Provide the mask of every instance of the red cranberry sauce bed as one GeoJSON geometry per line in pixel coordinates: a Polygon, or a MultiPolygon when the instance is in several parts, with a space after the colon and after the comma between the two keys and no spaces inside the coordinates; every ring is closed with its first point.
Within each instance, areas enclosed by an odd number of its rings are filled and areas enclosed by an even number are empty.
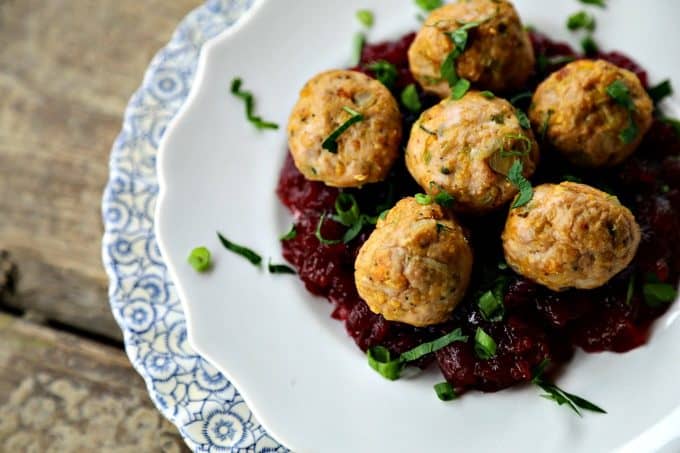
{"type": "MultiPolygon", "coordinates": [[[[472,281],[465,300],[457,308],[451,321],[441,325],[419,328],[387,320],[371,312],[357,294],[352,274],[357,252],[374,227],[366,225],[360,235],[347,244],[323,245],[314,235],[321,215],[332,213],[339,190],[303,178],[288,155],[281,173],[277,191],[280,200],[294,214],[297,233],[295,238],[283,241],[283,255],[297,270],[307,289],[313,294],[325,297],[334,305],[333,317],[344,322],[348,333],[362,350],[381,345],[398,354],[461,327],[465,334],[473,336],[478,325],[490,334],[498,345],[496,356],[488,360],[477,359],[471,343],[457,342],[420,360],[419,367],[436,360],[444,376],[458,392],[472,388],[491,392],[531,379],[534,368],[545,358],[559,364],[569,360],[576,345],[589,352],[606,351],[624,352],[644,344],[647,340],[651,323],[666,311],[668,303],[650,304],[643,294],[643,284],[651,280],[677,285],[680,272],[680,140],[674,127],[657,118],[633,157],[615,168],[584,171],[561,160],[557,153],[543,150],[539,167],[531,182],[535,184],[568,180],[581,181],[616,195],[634,213],[642,231],[642,242],[632,264],[604,286],[594,290],[573,290],[555,293],[514,273],[504,265],[500,236],[506,214],[505,210],[482,218],[460,218],[470,231],[476,261],[472,281]],[[477,306],[478,296],[490,289],[504,292],[505,317],[500,322],[489,322],[482,317],[477,306]]],[[[406,170],[402,161],[397,163],[387,181],[349,192],[355,196],[363,212],[374,216],[401,198],[421,191],[406,170]]],[[[415,35],[410,33],[399,40],[366,46],[357,70],[376,76],[365,65],[384,59],[397,67],[399,76],[394,88],[395,95],[414,81],[408,69],[407,50],[415,35]]],[[[567,45],[553,42],[536,31],[531,36],[537,59],[536,76],[527,90],[531,90],[545,77],[572,59],[581,57],[567,45]]],[[[634,62],[619,52],[595,54],[636,73],[647,88],[647,73],[634,62]]],[[[327,217],[320,230],[324,238],[341,239],[347,228],[327,217]]],[[[404,131],[408,132],[419,114],[403,110],[404,131]]],[[[424,109],[438,101],[419,92],[424,109]]]]}

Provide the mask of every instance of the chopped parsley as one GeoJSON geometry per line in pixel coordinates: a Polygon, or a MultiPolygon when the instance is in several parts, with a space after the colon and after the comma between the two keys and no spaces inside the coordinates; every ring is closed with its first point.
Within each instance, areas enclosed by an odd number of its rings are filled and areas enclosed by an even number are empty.
{"type": "Polygon", "coordinates": [[[649,95],[655,104],[660,102],[660,101],[674,93],[672,87],[670,80],[664,80],[664,81],[652,87],[647,91],[649,95]]]}
{"type": "Polygon", "coordinates": [[[417,203],[421,205],[429,205],[433,203],[433,198],[429,195],[424,194],[420,193],[416,193],[414,197],[417,203]]]}
{"type": "Polygon", "coordinates": [[[447,208],[451,208],[455,202],[455,198],[445,191],[445,189],[434,181],[430,181],[430,186],[431,190],[437,189],[438,193],[432,197],[433,201],[443,207],[447,208]]]}
{"type": "Polygon", "coordinates": [[[389,89],[391,90],[396,82],[398,77],[398,71],[395,65],[384,60],[380,60],[373,62],[366,66],[367,69],[373,72],[377,80],[379,81],[389,89]]]}
{"type": "Polygon", "coordinates": [[[400,98],[402,105],[412,112],[415,113],[419,112],[422,108],[422,105],[415,84],[411,83],[400,93],[400,98]]]}
{"type": "Polygon", "coordinates": [[[628,87],[619,79],[617,79],[609,85],[606,89],[607,94],[618,104],[624,107],[628,113],[628,125],[619,133],[619,139],[625,144],[629,144],[633,142],[637,136],[639,131],[632,114],[636,111],[636,108],[628,87]]]}
{"type": "Polygon", "coordinates": [[[606,8],[606,1],[604,0],[579,0],[582,4],[597,6],[602,8],[606,8]]]}
{"type": "Polygon", "coordinates": [[[246,116],[249,122],[255,126],[258,130],[271,129],[277,129],[280,127],[275,123],[266,121],[254,114],[255,102],[254,95],[250,92],[241,89],[242,85],[242,80],[239,78],[234,78],[231,83],[231,93],[235,96],[243,100],[245,107],[246,116]]]}
{"type": "Polygon", "coordinates": [[[467,79],[463,78],[459,78],[452,88],[451,93],[451,98],[455,100],[459,100],[466,94],[469,89],[471,84],[467,79]]]}
{"type": "Polygon", "coordinates": [[[337,143],[337,139],[350,127],[354,124],[359,122],[364,119],[363,115],[347,106],[342,108],[351,115],[349,119],[348,119],[336,129],[324,140],[322,144],[322,148],[332,153],[337,153],[338,144],[337,143]]]}
{"type": "Polygon", "coordinates": [[[434,385],[434,389],[437,396],[441,401],[450,401],[457,398],[457,395],[452,385],[445,381],[434,385]]]}
{"type": "Polygon", "coordinates": [[[462,334],[461,328],[457,328],[448,334],[441,337],[430,342],[424,343],[414,348],[403,353],[397,357],[393,357],[389,350],[382,346],[375,346],[368,349],[367,355],[369,366],[387,379],[392,380],[398,379],[407,363],[417,360],[429,354],[437,351],[449,345],[454,342],[467,342],[468,337],[462,334]]]}
{"type": "Polygon", "coordinates": [[[523,176],[523,165],[521,160],[515,160],[509,171],[507,178],[519,191],[519,194],[511,206],[512,209],[526,205],[533,197],[533,189],[530,182],[523,176]]]}
{"type": "Polygon", "coordinates": [[[346,192],[341,192],[336,199],[335,204],[336,214],[331,218],[335,221],[349,228],[343,236],[342,243],[348,243],[359,235],[365,225],[370,224],[376,224],[377,218],[365,215],[360,212],[359,206],[354,196],[346,192]]]}
{"type": "Polygon", "coordinates": [[[415,3],[418,7],[424,11],[429,12],[434,10],[442,6],[443,4],[443,0],[414,0],[415,3]]]}
{"type": "Polygon", "coordinates": [[[533,384],[541,388],[546,393],[541,396],[549,400],[555,401],[560,406],[565,404],[578,415],[582,416],[580,409],[583,409],[599,413],[606,414],[605,410],[594,404],[576,395],[568,393],[545,379],[544,374],[545,370],[550,363],[549,359],[544,359],[538,366],[534,373],[532,380],[533,384]]]}
{"type": "Polygon", "coordinates": [[[494,93],[488,90],[483,90],[485,91],[481,91],[480,94],[481,95],[487,99],[492,99],[495,97],[494,93]]]}
{"type": "Polygon", "coordinates": [[[599,52],[599,48],[597,44],[591,35],[586,35],[581,41],[581,46],[583,51],[586,56],[594,56],[599,52]]]}
{"type": "Polygon", "coordinates": [[[295,239],[297,236],[297,232],[296,227],[293,223],[290,230],[286,233],[280,237],[280,241],[285,241],[295,239]]]}
{"type": "Polygon", "coordinates": [[[368,28],[372,27],[374,23],[374,15],[372,11],[363,9],[364,10],[358,10],[356,13],[356,17],[359,22],[363,25],[368,28]]]}
{"type": "Polygon", "coordinates": [[[585,11],[580,11],[575,13],[568,17],[567,24],[567,28],[572,31],[580,30],[583,29],[590,32],[594,31],[596,27],[596,22],[593,16],[589,14],[585,11]]]}
{"type": "Polygon", "coordinates": [[[642,288],[644,299],[647,305],[654,308],[659,307],[672,302],[677,298],[677,290],[673,285],[662,283],[653,282],[651,283],[645,283],[642,288]]]}
{"type": "Polygon", "coordinates": [[[201,246],[202,247],[197,247],[192,250],[187,260],[190,265],[198,272],[203,272],[209,269],[211,265],[211,255],[209,250],[205,247],[201,246]]]}
{"type": "Polygon", "coordinates": [[[456,100],[463,97],[470,87],[470,82],[466,79],[459,76],[455,66],[457,58],[465,51],[469,38],[469,30],[479,26],[483,21],[481,22],[470,22],[462,24],[459,28],[451,32],[446,33],[453,45],[452,51],[447,55],[440,68],[440,73],[441,79],[447,82],[451,90],[451,98],[456,100]]]}
{"type": "Polygon", "coordinates": [[[480,327],[478,327],[475,334],[475,339],[474,350],[478,358],[485,360],[495,357],[497,350],[497,345],[494,339],[480,327]]]}
{"type": "Polygon", "coordinates": [[[217,232],[218,237],[222,245],[228,250],[234,253],[243,257],[249,261],[254,265],[259,267],[262,261],[262,257],[258,254],[252,250],[246,247],[237,244],[232,242],[222,235],[221,233],[217,232]]]}

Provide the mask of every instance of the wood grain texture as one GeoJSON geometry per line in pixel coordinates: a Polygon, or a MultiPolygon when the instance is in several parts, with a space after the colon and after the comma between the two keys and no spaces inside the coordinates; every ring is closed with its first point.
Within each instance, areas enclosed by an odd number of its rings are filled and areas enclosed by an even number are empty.
{"type": "Polygon", "coordinates": [[[29,323],[0,314],[0,392],[0,451],[71,452],[99,451],[116,452],[183,452],[188,450],[173,426],[162,417],[149,401],[141,379],[131,368],[123,352],[29,323]]]}
{"type": "Polygon", "coordinates": [[[46,317],[119,340],[122,336],[108,309],[107,282],[101,263],[100,242],[103,229],[100,216],[101,195],[107,178],[110,147],[120,128],[123,111],[129,97],[140,83],[146,66],[155,52],[167,42],[178,22],[189,10],[199,5],[201,0],[49,0],[0,0],[0,247],[11,251],[19,267],[20,278],[17,295],[8,302],[16,308],[36,311],[46,317]]]}

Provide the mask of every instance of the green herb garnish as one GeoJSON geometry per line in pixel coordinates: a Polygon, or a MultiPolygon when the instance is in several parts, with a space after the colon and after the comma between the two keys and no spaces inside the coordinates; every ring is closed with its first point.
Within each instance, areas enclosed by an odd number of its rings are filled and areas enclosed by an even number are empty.
{"type": "Polygon", "coordinates": [[[639,131],[632,114],[636,111],[636,108],[628,87],[619,79],[617,79],[609,85],[606,89],[607,94],[618,104],[626,108],[628,115],[628,125],[619,133],[619,138],[625,145],[633,142],[637,136],[639,131]]]}
{"type": "Polygon", "coordinates": [[[449,383],[445,381],[445,382],[438,383],[434,385],[434,389],[436,393],[438,398],[442,401],[450,401],[457,398],[458,396],[454,390],[453,386],[449,383]]]}
{"type": "Polygon", "coordinates": [[[533,94],[531,91],[524,91],[517,94],[510,98],[510,102],[513,106],[517,106],[518,105],[524,101],[532,98],[533,94]]]}
{"type": "Polygon", "coordinates": [[[580,11],[568,17],[567,24],[567,28],[572,31],[583,29],[591,32],[595,30],[596,24],[595,18],[584,11],[580,11]]]}
{"type": "Polygon", "coordinates": [[[649,95],[655,104],[658,103],[666,97],[670,96],[673,92],[672,87],[670,80],[664,80],[664,81],[652,87],[648,91],[649,95]]]}
{"type": "Polygon", "coordinates": [[[488,90],[485,90],[480,92],[480,95],[487,99],[491,99],[495,98],[495,97],[494,93],[488,90]]]}
{"type": "Polygon", "coordinates": [[[483,328],[478,327],[475,334],[475,341],[474,350],[478,358],[485,360],[492,358],[496,355],[497,347],[495,340],[482,329],[483,328]]]}
{"type": "Polygon", "coordinates": [[[516,108],[515,111],[518,120],[520,125],[523,129],[530,129],[531,125],[529,119],[525,113],[525,112],[520,109],[516,108]]]}
{"type": "Polygon", "coordinates": [[[373,72],[377,80],[379,81],[389,89],[391,90],[396,82],[398,77],[398,71],[395,65],[384,60],[380,60],[373,62],[366,66],[367,69],[373,72]]]}
{"type": "Polygon", "coordinates": [[[342,108],[351,115],[349,119],[348,119],[336,129],[324,140],[322,144],[322,148],[327,150],[332,153],[337,153],[338,143],[337,145],[337,140],[340,136],[343,133],[350,127],[354,124],[359,122],[364,119],[363,115],[346,106],[342,108]]]}
{"type": "Polygon", "coordinates": [[[323,225],[326,215],[324,212],[320,217],[315,231],[315,235],[321,244],[328,245],[335,245],[340,244],[343,240],[330,240],[326,239],[322,236],[321,229],[323,225]]]}
{"type": "Polygon", "coordinates": [[[429,12],[434,10],[442,6],[443,4],[443,0],[414,0],[416,5],[423,10],[429,12]]]}
{"type": "Polygon", "coordinates": [[[422,108],[422,106],[415,84],[410,84],[400,93],[400,98],[402,105],[410,111],[415,113],[419,112],[422,108]]]}
{"type": "Polygon", "coordinates": [[[362,54],[366,41],[366,35],[361,32],[357,32],[354,36],[352,42],[352,55],[350,65],[354,66],[358,65],[361,61],[362,54]]]}
{"type": "Polygon", "coordinates": [[[658,283],[654,282],[652,283],[644,283],[642,289],[644,298],[647,305],[654,308],[673,302],[677,297],[677,289],[672,285],[664,283],[658,283]]]}
{"type": "Polygon", "coordinates": [[[455,65],[456,59],[464,52],[468,42],[469,34],[469,30],[479,26],[483,22],[469,22],[463,24],[457,29],[452,32],[446,33],[449,37],[453,45],[453,50],[447,55],[440,68],[440,73],[441,79],[447,82],[451,90],[451,98],[457,100],[463,97],[470,87],[470,83],[467,79],[459,77],[455,65]]]}
{"type": "Polygon", "coordinates": [[[428,205],[432,204],[433,200],[431,196],[422,193],[418,193],[414,195],[416,202],[421,205],[428,205]]]}
{"type": "Polygon", "coordinates": [[[259,267],[261,263],[262,259],[260,255],[248,248],[234,243],[225,238],[221,233],[217,232],[218,237],[223,246],[228,250],[234,253],[243,257],[249,261],[254,265],[259,267]]]}
{"type": "Polygon", "coordinates": [[[635,280],[635,274],[632,274],[630,278],[629,279],[626,292],[626,297],[625,301],[626,305],[631,306],[632,298],[634,294],[635,280]]]}
{"type": "Polygon", "coordinates": [[[606,8],[606,5],[605,0],[579,0],[581,3],[589,5],[597,6],[602,8],[606,8]]]}
{"type": "Polygon", "coordinates": [[[541,142],[544,142],[545,140],[546,135],[548,131],[550,118],[554,114],[554,110],[551,109],[545,112],[543,122],[541,126],[540,133],[541,142]]]}
{"type": "Polygon", "coordinates": [[[296,227],[293,223],[290,230],[286,233],[280,237],[280,241],[284,241],[291,240],[297,237],[297,232],[296,227]]]}
{"type": "Polygon", "coordinates": [[[462,329],[458,328],[450,333],[433,341],[422,344],[410,350],[403,353],[398,357],[394,358],[388,349],[382,346],[376,346],[369,348],[367,352],[368,362],[371,367],[384,377],[390,380],[395,380],[399,378],[402,371],[408,362],[417,360],[428,354],[435,352],[445,347],[454,342],[466,342],[469,337],[462,335],[462,329]]]}
{"type": "Polygon", "coordinates": [[[502,320],[505,312],[502,297],[499,297],[494,291],[490,290],[481,295],[478,300],[478,306],[483,317],[489,321],[498,321],[502,320]]]}
{"type": "Polygon", "coordinates": [[[421,123],[419,123],[419,128],[430,135],[436,136],[437,134],[437,133],[427,128],[421,123]]]}
{"type": "Polygon", "coordinates": [[[257,116],[254,112],[255,103],[254,96],[251,92],[247,91],[241,89],[242,81],[240,78],[234,78],[231,83],[231,93],[235,96],[243,100],[245,105],[246,116],[249,122],[251,122],[258,130],[271,129],[277,129],[279,128],[278,124],[272,122],[268,122],[257,116]]]}
{"type": "Polygon", "coordinates": [[[205,247],[201,246],[202,247],[197,247],[192,250],[187,260],[190,265],[198,272],[203,272],[209,269],[211,264],[211,254],[209,250],[205,247]]]}
{"type": "Polygon", "coordinates": [[[466,94],[469,89],[471,84],[467,79],[463,78],[459,78],[451,89],[451,98],[455,100],[459,100],[466,94]]]}
{"type": "Polygon", "coordinates": [[[530,182],[523,176],[523,163],[519,160],[515,160],[509,171],[507,178],[519,191],[519,195],[512,204],[511,208],[517,208],[525,205],[530,201],[533,196],[533,189],[530,182]]]}
{"type": "Polygon", "coordinates": [[[591,35],[586,35],[581,41],[581,46],[583,51],[585,55],[590,56],[596,55],[599,51],[599,47],[591,35]]]}
{"type": "Polygon", "coordinates": [[[505,148],[505,144],[503,143],[500,150],[500,157],[519,157],[528,155],[531,151],[532,147],[531,139],[525,135],[521,134],[506,134],[502,139],[513,140],[520,140],[523,149],[519,150],[513,150],[515,149],[507,150],[505,148]]]}
{"type": "Polygon", "coordinates": [[[374,23],[374,14],[369,10],[358,10],[356,13],[357,20],[363,25],[368,28],[372,27],[374,23]]]}
{"type": "Polygon", "coordinates": [[[361,231],[366,224],[375,224],[378,219],[361,213],[357,202],[354,196],[345,192],[341,192],[336,199],[335,206],[336,213],[332,218],[337,222],[349,228],[345,233],[342,240],[343,243],[348,243],[359,235],[361,231]]]}
{"type": "Polygon", "coordinates": [[[546,392],[542,397],[554,401],[560,406],[565,404],[578,415],[582,416],[581,412],[579,408],[599,413],[606,414],[605,410],[594,404],[576,395],[566,392],[555,385],[545,380],[544,376],[544,372],[550,362],[548,359],[544,359],[538,366],[534,373],[532,380],[532,384],[536,385],[546,392]]]}
{"type": "Polygon", "coordinates": [[[445,191],[445,189],[434,181],[430,181],[430,188],[433,189],[437,188],[438,192],[434,197],[431,197],[433,201],[443,207],[447,208],[451,208],[455,202],[455,198],[445,191]]]}
{"type": "Polygon", "coordinates": [[[272,264],[270,259],[268,263],[268,269],[269,273],[274,274],[296,274],[295,270],[289,266],[285,264],[272,264]]]}

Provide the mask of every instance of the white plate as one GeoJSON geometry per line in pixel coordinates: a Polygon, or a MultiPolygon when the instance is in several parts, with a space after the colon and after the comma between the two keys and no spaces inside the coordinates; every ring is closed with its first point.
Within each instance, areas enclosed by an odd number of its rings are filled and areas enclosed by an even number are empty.
{"type": "MultiPolygon", "coordinates": [[[[215,231],[273,257],[280,257],[279,235],[290,226],[290,218],[273,193],[286,150],[285,123],[303,82],[324,69],[348,66],[352,34],[359,29],[354,12],[369,6],[378,18],[369,38],[373,41],[397,37],[419,26],[410,0],[259,1],[240,24],[205,46],[191,95],[165,135],[158,161],[160,188],[156,224],[160,248],[185,306],[191,345],[221,370],[237,387],[255,415],[273,436],[297,452],[501,451],[595,452],[622,448],[629,451],[680,450],[680,363],[677,359],[680,329],[677,323],[678,303],[658,323],[649,344],[626,354],[577,354],[558,384],[607,408],[609,415],[586,415],[582,420],[538,396],[538,390],[529,387],[488,394],[472,392],[453,403],[438,402],[431,386],[441,378],[435,370],[411,379],[388,382],[371,370],[341,324],[329,317],[331,305],[308,294],[296,277],[272,276],[257,270],[239,257],[221,250],[215,231]],[[257,96],[257,113],[282,125],[278,132],[258,132],[244,120],[243,104],[229,94],[230,80],[238,75],[257,96]],[[198,274],[185,262],[190,249],[203,244],[215,252],[215,269],[206,275],[198,274]]],[[[673,48],[680,40],[680,2],[655,0],[653,8],[636,0],[616,0],[607,11],[592,10],[598,17],[597,39],[604,48],[622,49],[652,71],[653,82],[668,76],[680,87],[680,54],[673,48]]],[[[565,17],[583,6],[574,1],[548,2],[537,0],[516,1],[523,19],[556,38],[574,40],[564,28],[565,17]]]]}

